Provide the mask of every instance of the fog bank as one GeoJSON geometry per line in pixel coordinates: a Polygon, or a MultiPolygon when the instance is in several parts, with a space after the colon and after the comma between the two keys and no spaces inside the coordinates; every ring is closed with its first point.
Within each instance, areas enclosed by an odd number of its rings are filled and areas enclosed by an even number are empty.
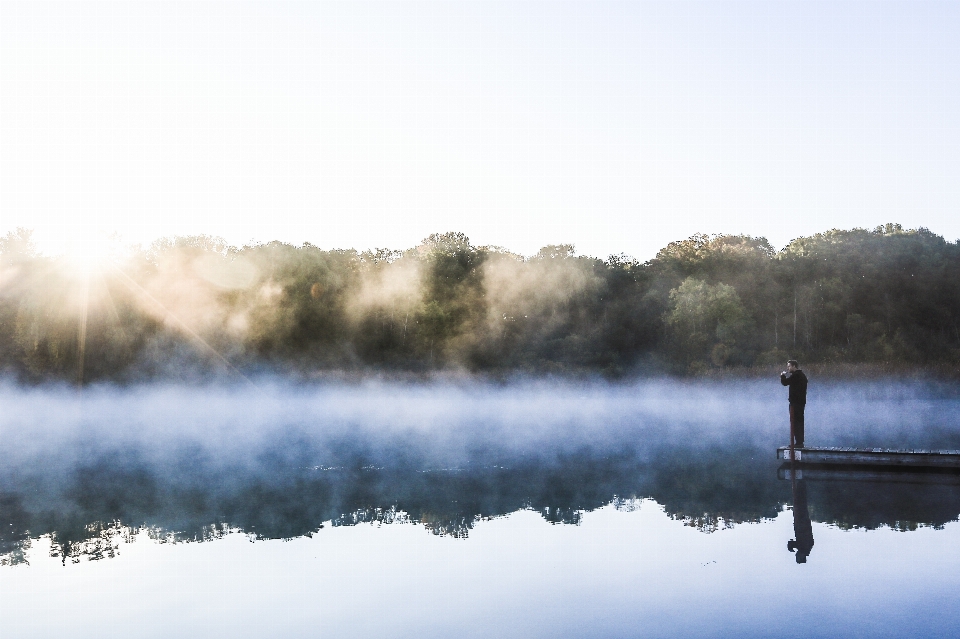
{"type": "MultiPolygon", "coordinates": [[[[661,378],[622,384],[537,379],[497,385],[466,381],[294,384],[267,378],[236,385],[156,385],[71,387],[0,385],[0,442],[0,499],[5,522],[1,553],[15,557],[34,536],[52,533],[64,558],[95,555],[118,530],[146,528],[158,536],[191,541],[236,528],[259,538],[287,538],[314,533],[322,526],[395,521],[419,522],[435,533],[465,536],[477,521],[531,507],[552,522],[577,524],[581,513],[612,503],[629,509],[631,500],[653,498],[671,515],[703,530],[771,517],[790,499],[789,484],[776,481],[775,447],[788,441],[786,392],[776,380],[740,382],[685,382],[661,378]]],[[[807,414],[808,444],[960,449],[960,390],[949,385],[891,380],[848,384],[811,380],[807,414]]],[[[879,502],[843,491],[812,494],[822,516],[854,525],[897,525],[905,521],[940,525],[960,514],[960,494],[955,486],[910,491],[883,489],[879,502]]]]}

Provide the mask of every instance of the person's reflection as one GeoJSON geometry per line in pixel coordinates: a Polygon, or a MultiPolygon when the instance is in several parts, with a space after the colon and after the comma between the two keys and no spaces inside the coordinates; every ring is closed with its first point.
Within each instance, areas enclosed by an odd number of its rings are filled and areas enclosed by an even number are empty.
{"type": "Polygon", "coordinates": [[[794,469],[793,494],[793,508],[795,539],[788,541],[787,547],[790,552],[796,552],[796,563],[806,563],[806,558],[810,553],[814,544],[811,522],[808,509],[806,488],[804,480],[795,479],[796,473],[794,469]]]}

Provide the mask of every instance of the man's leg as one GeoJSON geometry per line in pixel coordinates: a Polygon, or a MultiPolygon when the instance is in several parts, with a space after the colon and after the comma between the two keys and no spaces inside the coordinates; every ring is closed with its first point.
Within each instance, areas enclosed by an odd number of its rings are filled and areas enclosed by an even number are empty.
{"type": "Polygon", "coordinates": [[[790,445],[794,446],[796,441],[795,420],[795,413],[793,404],[789,404],[790,433],[790,445]]]}
{"type": "Polygon", "coordinates": [[[794,431],[796,442],[796,446],[802,448],[804,445],[804,416],[805,404],[791,405],[791,410],[793,415],[794,425],[794,431]]]}

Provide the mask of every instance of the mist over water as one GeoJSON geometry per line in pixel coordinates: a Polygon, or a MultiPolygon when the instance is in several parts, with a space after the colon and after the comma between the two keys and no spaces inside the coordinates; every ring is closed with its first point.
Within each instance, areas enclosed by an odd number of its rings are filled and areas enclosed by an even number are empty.
{"type": "MultiPolygon", "coordinates": [[[[5,443],[4,473],[45,467],[49,461],[83,463],[98,455],[133,450],[151,464],[171,463],[189,450],[215,466],[253,468],[263,467],[265,454],[331,465],[361,456],[381,465],[411,465],[423,469],[517,457],[547,459],[574,451],[607,456],[627,449],[642,452],[680,443],[693,449],[744,445],[763,449],[786,443],[786,392],[774,381],[682,381],[662,379],[613,384],[600,381],[536,380],[500,384],[461,380],[420,383],[369,381],[358,383],[299,384],[269,379],[250,384],[95,386],[89,388],[0,386],[0,431],[5,443]]],[[[886,381],[856,383],[812,382],[807,414],[812,441],[817,445],[904,446],[960,446],[960,391],[948,384],[886,381]]]]}
{"type": "MultiPolygon", "coordinates": [[[[254,384],[102,386],[84,388],[2,386],[0,486],[4,502],[4,553],[15,553],[31,538],[51,533],[65,559],[103,552],[95,541],[120,526],[178,539],[203,539],[237,529],[259,538],[290,538],[311,534],[326,524],[347,525],[368,521],[420,523],[436,534],[463,536],[480,520],[530,508],[554,523],[577,524],[585,511],[642,498],[654,498],[672,516],[704,530],[774,517],[790,498],[789,486],[776,480],[775,448],[788,440],[785,392],[775,380],[693,382],[659,379],[613,384],[600,381],[518,380],[504,385],[460,380],[303,384],[263,378],[254,384]]],[[[960,394],[952,386],[918,382],[814,383],[807,410],[808,444],[960,449],[960,394]]],[[[952,486],[922,493],[886,491],[884,505],[851,511],[848,502],[863,499],[824,491],[819,511],[826,520],[873,527],[903,521],[940,525],[960,515],[960,497],[952,486]]]]}

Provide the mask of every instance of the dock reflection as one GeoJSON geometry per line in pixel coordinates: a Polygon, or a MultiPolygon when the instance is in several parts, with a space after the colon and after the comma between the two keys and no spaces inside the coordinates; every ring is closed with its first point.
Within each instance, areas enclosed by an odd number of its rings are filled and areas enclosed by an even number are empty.
{"type": "Polygon", "coordinates": [[[948,468],[921,468],[857,465],[808,464],[785,462],[778,470],[778,477],[782,480],[800,479],[814,481],[914,484],[939,485],[960,485],[960,470],[948,468]]]}

